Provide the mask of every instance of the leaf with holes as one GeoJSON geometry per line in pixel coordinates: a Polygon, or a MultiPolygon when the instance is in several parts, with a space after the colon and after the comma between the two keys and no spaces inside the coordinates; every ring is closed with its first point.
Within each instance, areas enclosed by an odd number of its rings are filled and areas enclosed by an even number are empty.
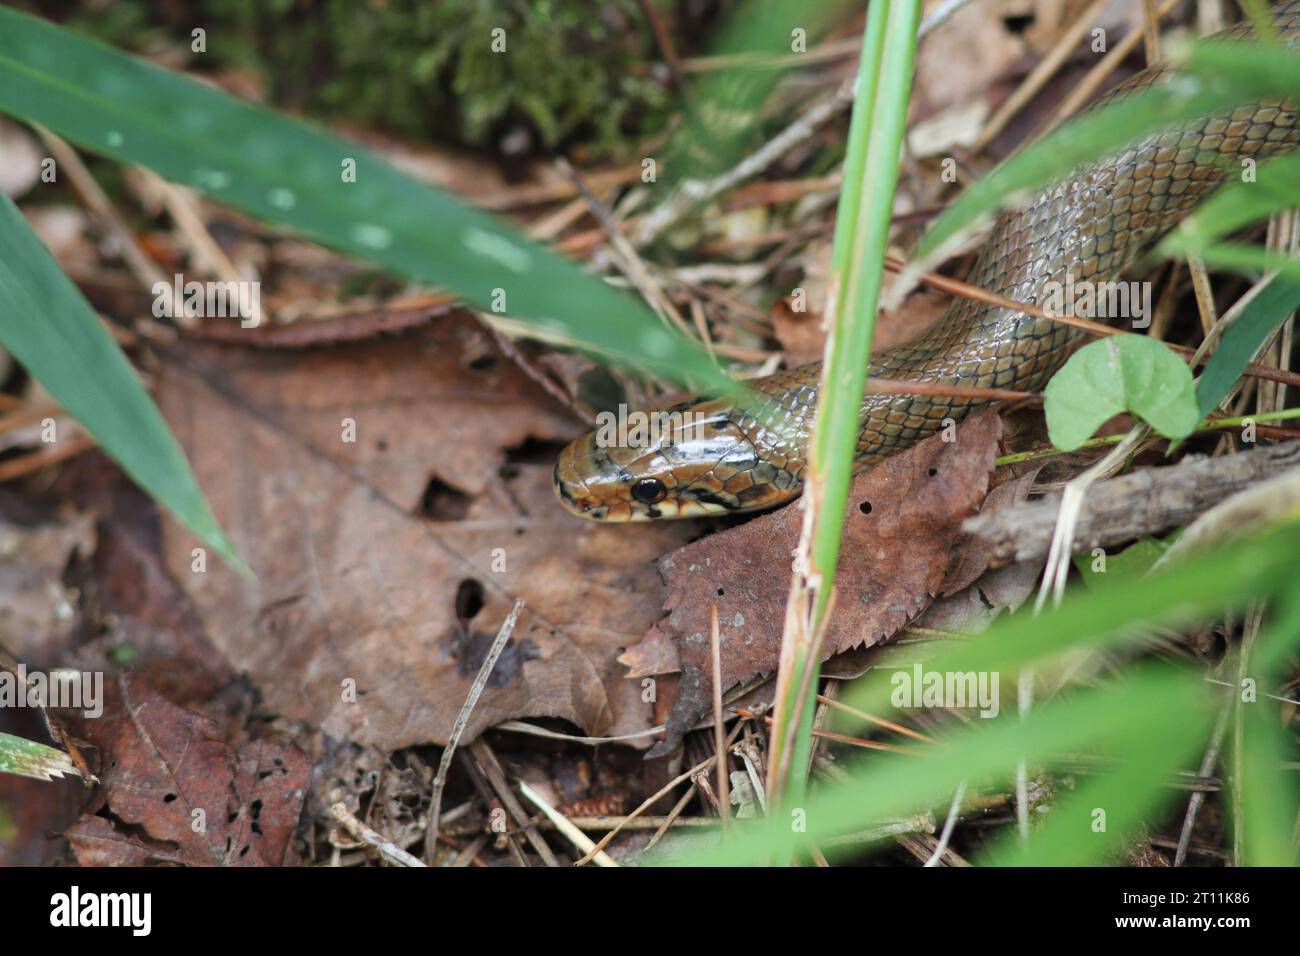
{"type": "Polygon", "coordinates": [[[218,512],[257,574],[256,586],[210,564],[203,574],[193,571],[192,540],[173,522],[164,530],[168,566],[193,601],[211,642],[259,686],[270,709],[323,728],[330,736],[391,748],[445,742],[489,646],[517,596],[528,604],[471,714],[466,740],[502,720],[531,716],[561,717],[595,735],[635,732],[650,727],[650,708],[615,659],[654,622],[663,594],[652,562],[690,534],[690,523],[664,522],[642,528],[604,526],[568,515],[558,506],[550,482],[555,453],[583,428],[501,353],[474,318],[459,310],[412,334],[338,349],[281,350],[193,347],[168,353],[159,374],[158,399],[218,512]]]}
{"type": "Polygon", "coordinates": [[[105,814],[87,813],[65,833],[82,865],[165,863],[202,866],[225,865],[290,865],[297,861],[294,838],[310,780],[310,762],[298,749],[268,741],[246,742],[234,748],[224,740],[216,720],[171,703],[140,675],[123,676],[109,687],[103,718],[85,721],[87,735],[105,757],[101,776],[105,814]]]}
{"type": "Polygon", "coordinates": [[[1125,334],[1098,340],[1079,349],[1052,378],[1045,391],[1045,412],[1050,438],[1057,448],[1068,451],[1078,448],[1108,419],[1127,410],[1142,418],[1158,433],[1177,440],[1190,434],[1200,420],[1194,384],[1186,363],[1159,341],[1144,336],[1125,334]]]}

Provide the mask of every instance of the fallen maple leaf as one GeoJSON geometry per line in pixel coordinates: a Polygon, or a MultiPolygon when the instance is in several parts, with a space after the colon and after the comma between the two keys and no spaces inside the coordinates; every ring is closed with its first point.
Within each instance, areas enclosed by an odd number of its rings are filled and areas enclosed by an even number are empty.
{"type": "Polygon", "coordinates": [[[527,606],[472,713],[464,740],[503,720],[529,716],[563,717],[593,735],[633,733],[650,727],[651,708],[616,659],[658,617],[663,589],[652,562],[688,538],[689,522],[610,528],[569,516],[556,503],[550,485],[554,446],[575,436],[582,428],[501,353],[473,319],[459,313],[436,318],[427,329],[398,340],[289,352],[189,346],[171,355],[159,377],[158,398],[216,513],[257,577],[247,581],[213,558],[196,571],[195,539],[172,521],[165,526],[169,570],[190,596],[211,642],[259,687],[269,709],[320,728],[331,737],[392,750],[415,744],[445,743],[485,654],[516,597],[527,606]]]}
{"type": "Polygon", "coordinates": [[[216,720],[170,703],[140,675],[118,676],[101,719],[84,721],[88,738],[104,755],[100,773],[103,801],[112,818],[86,813],[65,832],[81,865],[133,865],[167,863],[202,866],[223,865],[289,865],[298,861],[293,841],[310,781],[310,762],[298,749],[269,741],[247,742],[233,749],[221,737],[216,720]]]}
{"type": "MultiPolygon", "coordinates": [[[[940,433],[856,477],[851,489],[835,586],[836,599],[825,640],[825,656],[885,640],[927,608],[961,558],[962,521],[976,511],[985,496],[1002,426],[996,410],[988,409],[963,422],[950,442],[940,433]]],[[[623,659],[633,677],[662,672],[674,646],[682,675],[664,739],[649,756],[668,754],[711,705],[710,606],[717,605],[720,628],[721,680],[726,689],[775,670],[778,659],[793,555],[803,518],[799,507],[788,507],[691,544],[663,558],[658,565],[669,592],[664,608],[668,612],[623,659]]]]}

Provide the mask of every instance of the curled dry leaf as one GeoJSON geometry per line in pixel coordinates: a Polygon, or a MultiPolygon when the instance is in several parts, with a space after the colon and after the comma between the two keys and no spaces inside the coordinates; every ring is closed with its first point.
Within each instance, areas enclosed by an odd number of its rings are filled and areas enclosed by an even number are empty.
{"type": "MultiPolygon", "coordinates": [[[[942,432],[856,477],[851,490],[836,581],[835,606],[825,639],[826,656],[884,640],[925,610],[943,587],[960,558],[961,524],[984,501],[1002,427],[996,411],[989,409],[964,422],[948,442],[942,432]]],[[[668,587],[667,615],[648,632],[644,641],[622,658],[636,677],[650,672],[647,667],[662,667],[674,646],[681,673],[676,701],[667,724],[667,738],[650,753],[668,753],[711,706],[710,605],[717,605],[720,628],[722,681],[726,689],[775,669],[778,660],[793,554],[803,517],[798,507],[788,507],[691,544],[661,559],[659,569],[668,587]]]]}
{"type": "Polygon", "coordinates": [[[140,676],[123,676],[111,685],[102,719],[85,721],[86,733],[104,756],[100,775],[108,817],[87,813],[64,833],[82,865],[138,865],[149,863],[196,865],[290,865],[297,862],[294,837],[310,780],[310,763],[298,749],[269,741],[246,742],[233,749],[220,735],[217,721],[171,703],[140,676]]]}
{"type": "Polygon", "coordinates": [[[632,733],[650,727],[650,707],[616,659],[658,617],[663,591],[652,562],[685,540],[691,529],[676,522],[636,528],[603,527],[568,515],[557,506],[549,483],[555,452],[581,428],[506,359],[473,320],[461,313],[436,318],[429,328],[400,339],[290,352],[189,346],[171,354],[160,376],[159,401],[217,515],[257,577],[247,581],[214,559],[196,571],[195,541],[169,521],[164,539],[171,572],[191,597],[211,641],[260,688],[269,709],[320,728],[329,736],[389,750],[422,743],[445,743],[482,661],[516,597],[528,604],[472,713],[464,741],[502,720],[533,716],[564,717],[592,735],[632,733]]]}

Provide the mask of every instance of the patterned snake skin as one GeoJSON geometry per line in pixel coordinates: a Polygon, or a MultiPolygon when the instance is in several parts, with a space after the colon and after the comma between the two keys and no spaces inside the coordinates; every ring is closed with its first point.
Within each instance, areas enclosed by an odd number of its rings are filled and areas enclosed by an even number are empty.
{"type": "MultiPolygon", "coordinates": [[[[1148,137],[1130,148],[1085,167],[1039,193],[1023,208],[1001,214],[967,282],[1017,301],[1040,303],[1051,283],[1108,281],[1136,260],[1228,177],[1238,175],[1243,157],[1262,159],[1294,148],[1300,140],[1293,103],[1264,100],[1148,137]]],[[[623,521],[748,511],[785,502],[799,494],[820,384],[820,362],[750,381],[764,401],[746,410],[718,400],[670,408],[660,435],[649,441],[617,441],[597,432],[576,441],[563,451],[555,470],[555,490],[568,510],[596,520],[623,521]]],[[[1039,390],[1062,363],[1084,333],[1067,325],[965,299],[956,299],[939,322],[914,341],[875,356],[868,371],[871,376],[970,387],[1039,390]]],[[[855,465],[859,471],[939,430],[946,419],[959,420],[988,402],[967,398],[871,394],[864,399],[855,465]]],[[[1300,0],[1288,0],[1272,10],[1283,43],[1300,42],[1300,0]]],[[[1166,72],[1156,67],[1137,75],[1096,105],[1113,102],[1161,79],[1166,72]]],[[[1242,24],[1219,38],[1243,38],[1252,32],[1242,24]]]]}

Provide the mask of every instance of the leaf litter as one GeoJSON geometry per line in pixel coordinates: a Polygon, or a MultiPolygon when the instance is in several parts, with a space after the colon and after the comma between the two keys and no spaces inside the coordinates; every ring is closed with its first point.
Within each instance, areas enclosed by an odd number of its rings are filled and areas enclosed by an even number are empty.
{"type": "Polygon", "coordinates": [[[626,680],[616,657],[655,621],[661,588],[652,561],[686,539],[690,528],[668,523],[633,529],[597,526],[562,513],[554,503],[549,479],[555,447],[582,428],[500,355],[475,321],[458,312],[409,337],[348,348],[285,353],[192,347],[160,374],[159,400],[217,514],[256,573],[249,581],[214,560],[195,572],[194,541],[170,520],[165,529],[168,566],[194,602],[207,634],[236,669],[247,672],[276,713],[320,727],[328,735],[388,749],[445,741],[487,649],[516,597],[528,605],[469,720],[466,740],[507,719],[544,716],[564,718],[591,735],[622,735],[646,730],[652,715],[636,684],[626,680]]]}

